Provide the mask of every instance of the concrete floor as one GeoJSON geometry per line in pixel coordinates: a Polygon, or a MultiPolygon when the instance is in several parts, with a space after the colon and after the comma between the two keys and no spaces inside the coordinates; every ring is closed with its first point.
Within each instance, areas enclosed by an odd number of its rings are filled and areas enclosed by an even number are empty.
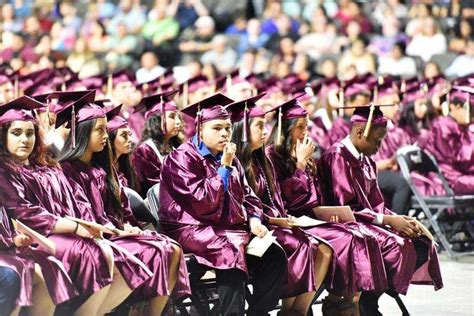
{"type": "MultiPolygon", "coordinates": [[[[412,285],[406,297],[401,297],[405,304],[411,315],[416,316],[467,316],[474,315],[474,256],[465,257],[461,258],[457,261],[451,261],[446,257],[445,253],[441,253],[440,257],[444,288],[435,292],[432,287],[428,286],[412,285]]],[[[394,299],[384,294],[380,300],[380,310],[384,316],[399,316],[401,313],[394,299]]],[[[314,315],[321,315],[321,305],[317,305],[313,307],[314,315]]]]}

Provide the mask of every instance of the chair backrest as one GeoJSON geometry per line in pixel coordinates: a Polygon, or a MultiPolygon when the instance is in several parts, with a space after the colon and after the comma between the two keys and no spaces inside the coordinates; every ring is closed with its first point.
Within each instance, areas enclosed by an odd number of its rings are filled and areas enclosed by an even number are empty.
{"type": "Polygon", "coordinates": [[[414,185],[411,176],[411,172],[416,172],[422,175],[426,175],[431,172],[437,175],[437,176],[441,181],[445,190],[451,196],[453,192],[444,176],[441,172],[435,158],[419,147],[415,145],[410,145],[400,148],[397,152],[397,161],[404,177],[408,182],[414,192],[418,191],[414,185]]]}
{"type": "Polygon", "coordinates": [[[126,194],[129,200],[130,206],[134,215],[137,220],[141,221],[154,223],[156,221],[155,220],[150,211],[147,205],[140,195],[135,191],[132,189],[125,187],[124,186],[124,191],[126,194]]]}
{"type": "Polygon", "coordinates": [[[159,195],[160,185],[161,184],[157,183],[150,188],[147,193],[147,198],[149,206],[150,211],[152,215],[157,223],[159,222],[159,210],[160,206],[159,195]]]}

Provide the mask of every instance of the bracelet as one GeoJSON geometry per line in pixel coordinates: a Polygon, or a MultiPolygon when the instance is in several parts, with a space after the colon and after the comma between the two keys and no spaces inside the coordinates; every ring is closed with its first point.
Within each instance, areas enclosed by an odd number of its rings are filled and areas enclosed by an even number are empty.
{"type": "Polygon", "coordinates": [[[73,233],[76,234],[79,226],[79,224],[80,223],[76,222],[76,227],[73,233]]]}

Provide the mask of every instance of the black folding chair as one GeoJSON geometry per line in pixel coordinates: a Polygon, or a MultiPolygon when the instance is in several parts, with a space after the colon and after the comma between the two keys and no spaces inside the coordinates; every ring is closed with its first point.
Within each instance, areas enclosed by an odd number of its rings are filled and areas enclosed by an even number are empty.
{"type": "Polygon", "coordinates": [[[151,223],[156,226],[156,221],[151,213],[149,208],[147,204],[137,192],[130,188],[124,187],[124,191],[127,196],[129,200],[130,206],[134,216],[138,221],[142,222],[151,223]]]}
{"type": "Polygon", "coordinates": [[[438,239],[439,240],[451,259],[456,260],[457,257],[474,254],[474,251],[463,252],[455,251],[452,245],[459,243],[465,244],[472,243],[474,235],[474,230],[470,221],[474,218],[473,210],[474,204],[474,195],[455,195],[444,176],[441,172],[435,158],[417,146],[413,145],[400,148],[397,152],[397,160],[401,170],[402,174],[407,181],[413,193],[412,201],[412,208],[423,211],[427,218],[426,226],[433,229],[438,239]],[[428,196],[423,196],[419,191],[414,184],[411,176],[411,172],[416,172],[422,175],[426,175],[431,172],[437,176],[442,182],[446,195],[428,196]],[[454,240],[453,238],[458,232],[463,232],[469,235],[467,239],[459,240],[454,240]]]}

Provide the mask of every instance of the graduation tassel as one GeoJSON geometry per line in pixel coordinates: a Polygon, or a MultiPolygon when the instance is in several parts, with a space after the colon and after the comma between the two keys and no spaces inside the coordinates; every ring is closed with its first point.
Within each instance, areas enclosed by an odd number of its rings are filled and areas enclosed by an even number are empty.
{"type": "Polygon", "coordinates": [[[229,73],[226,77],[226,86],[227,94],[229,95],[231,94],[232,84],[232,77],[229,73]]]}
{"type": "Polygon", "coordinates": [[[50,108],[50,100],[48,97],[46,100],[46,105],[45,120],[44,125],[46,128],[46,132],[49,132],[50,128],[49,122],[50,108]]]}
{"type": "Polygon", "coordinates": [[[282,117],[281,106],[278,111],[278,115],[277,138],[277,144],[278,146],[281,145],[282,137],[281,138],[282,130],[282,117]]]}
{"type": "Polygon", "coordinates": [[[160,96],[160,100],[161,114],[161,128],[164,135],[166,135],[167,134],[166,121],[165,105],[163,100],[163,96],[160,96]]]}
{"type": "Polygon", "coordinates": [[[469,124],[470,122],[470,97],[469,93],[466,93],[466,100],[463,106],[464,107],[465,115],[465,120],[466,124],[469,124]]]}
{"type": "Polygon", "coordinates": [[[14,97],[15,99],[19,98],[19,83],[18,78],[17,76],[14,82],[14,97]]]}
{"type": "Polygon", "coordinates": [[[66,83],[64,80],[61,85],[61,91],[65,92],[67,90],[66,83]]]}
{"type": "Polygon", "coordinates": [[[71,125],[71,145],[72,149],[75,149],[76,147],[76,140],[75,136],[76,122],[75,111],[75,107],[76,106],[72,105],[71,118],[72,116],[71,125]]]}
{"type": "Polygon", "coordinates": [[[110,73],[108,76],[107,85],[107,89],[106,94],[107,98],[112,99],[113,83],[113,75],[110,73]]]}
{"type": "Polygon", "coordinates": [[[182,96],[183,100],[182,103],[183,101],[183,108],[186,108],[188,105],[188,82],[186,82],[185,84],[184,82],[183,88],[183,92],[182,96]]]}
{"type": "Polygon", "coordinates": [[[201,116],[201,112],[200,103],[198,106],[197,119],[197,123],[196,132],[198,143],[198,145],[199,147],[201,142],[200,137],[201,137],[200,132],[202,118],[201,116]]]}
{"type": "Polygon", "coordinates": [[[373,102],[370,107],[370,110],[368,119],[364,132],[363,136],[366,138],[367,138],[370,131],[371,126],[374,112],[375,110],[375,106],[373,102]]]}
{"type": "Polygon", "coordinates": [[[344,114],[344,110],[341,108],[344,107],[344,91],[342,85],[339,91],[339,105],[340,109],[339,110],[339,116],[341,116],[341,118],[344,114]]]}
{"type": "Polygon", "coordinates": [[[247,142],[248,140],[248,111],[247,100],[245,103],[244,114],[243,125],[243,129],[242,142],[247,142]]]}

